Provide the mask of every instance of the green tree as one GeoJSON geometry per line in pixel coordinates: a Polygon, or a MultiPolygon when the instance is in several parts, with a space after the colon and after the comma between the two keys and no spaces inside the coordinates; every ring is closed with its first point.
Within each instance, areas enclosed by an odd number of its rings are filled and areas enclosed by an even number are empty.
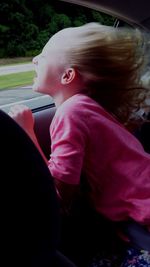
{"type": "Polygon", "coordinates": [[[114,20],[111,16],[95,11],[85,8],[55,0],[1,0],[0,3],[0,57],[10,57],[23,56],[33,56],[39,52],[51,36],[60,30],[67,27],[76,26],[80,26],[86,23],[92,21],[96,21],[108,25],[113,25],[114,20]]]}
{"type": "Polygon", "coordinates": [[[73,25],[76,27],[80,26],[88,22],[88,20],[85,14],[80,14],[76,17],[75,18],[73,22],[73,25]]]}
{"type": "Polygon", "coordinates": [[[94,11],[92,11],[93,20],[102,24],[105,25],[113,26],[115,19],[114,17],[113,19],[113,17],[103,13],[101,13],[97,11],[92,10],[94,11]]]}
{"type": "Polygon", "coordinates": [[[50,34],[53,34],[62,29],[67,27],[71,27],[72,23],[70,18],[67,15],[63,14],[57,14],[55,13],[53,17],[52,17],[50,22],[48,26],[48,27],[50,34]]]}

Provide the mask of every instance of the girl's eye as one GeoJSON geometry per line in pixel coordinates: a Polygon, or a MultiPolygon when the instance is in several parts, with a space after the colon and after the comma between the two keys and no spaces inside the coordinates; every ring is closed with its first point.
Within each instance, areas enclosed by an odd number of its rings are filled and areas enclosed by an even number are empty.
{"type": "Polygon", "coordinates": [[[42,54],[41,57],[44,58],[46,56],[42,54]]]}
{"type": "Polygon", "coordinates": [[[45,59],[45,55],[40,54],[42,55],[39,56],[39,60],[41,60],[45,59]]]}

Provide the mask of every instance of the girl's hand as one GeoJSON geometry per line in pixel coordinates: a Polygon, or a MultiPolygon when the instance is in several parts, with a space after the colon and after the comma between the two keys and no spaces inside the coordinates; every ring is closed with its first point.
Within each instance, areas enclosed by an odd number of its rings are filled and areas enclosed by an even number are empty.
{"type": "Polygon", "coordinates": [[[14,105],[16,106],[12,106],[8,114],[24,129],[31,139],[41,154],[46,163],[47,164],[48,164],[47,159],[40,146],[38,142],[38,140],[34,131],[34,118],[32,112],[27,106],[23,105],[14,105]]]}
{"type": "Polygon", "coordinates": [[[30,136],[34,130],[34,118],[32,114],[32,112],[27,106],[23,105],[16,105],[11,107],[9,113],[8,113],[10,117],[11,117],[27,132],[30,136]]]}

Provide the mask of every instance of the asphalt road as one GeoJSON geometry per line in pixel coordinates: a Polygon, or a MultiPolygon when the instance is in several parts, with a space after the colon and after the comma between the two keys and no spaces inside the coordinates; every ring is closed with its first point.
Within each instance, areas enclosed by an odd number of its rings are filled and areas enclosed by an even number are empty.
{"type": "Polygon", "coordinates": [[[12,65],[6,66],[0,66],[0,75],[2,75],[0,76],[9,74],[14,73],[23,72],[30,71],[34,70],[34,66],[33,63],[27,63],[23,64],[12,65]]]}
{"type": "Polygon", "coordinates": [[[30,87],[32,86],[27,86],[23,87],[17,88],[5,90],[0,90],[0,106],[3,105],[9,104],[10,103],[19,102],[24,100],[28,100],[32,98],[40,97],[41,95],[39,93],[33,92],[32,88],[30,87]]]}
{"type": "MultiPolygon", "coordinates": [[[[29,99],[37,98],[41,97],[41,94],[37,93],[32,91],[32,85],[30,86],[26,86],[18,88],[14,88],[6,90],[1,89],[0,92],[0,106],[1,108],[11,104],[12,103],[16,104],[17,102],[21,103],[24,101],[31,100],[29,99]]],[[[5,66],[0,66],[0,75],[2,76],[13,73],[25,72],[29,71],[34,70],[34,65],[31,63],[27,63],[25,64],[21,64],[5,66]]]]}

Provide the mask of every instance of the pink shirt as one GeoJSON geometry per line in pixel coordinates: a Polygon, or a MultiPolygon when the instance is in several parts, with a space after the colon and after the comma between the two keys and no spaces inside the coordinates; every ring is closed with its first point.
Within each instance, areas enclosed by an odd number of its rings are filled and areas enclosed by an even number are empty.
{"type": "Polygon", "coordinates": [[[131,134],[98,104],[90,98],[82,94],[76,94],[64,102],[57,110],[50,127],[50,132],[52,144],[51,147],[51,157],[49,161],[49,168],[53,177],[66,183],[76,185],[80,183],[81,170],[86,174],[87,181],[90,187],[89,197],[96,210],[110,219],[116,221],[124,220],[131,218],[138,222],[145,224],[150,225],[150,154],[144,152],[143,148],[139,141],[131,134]]]}

